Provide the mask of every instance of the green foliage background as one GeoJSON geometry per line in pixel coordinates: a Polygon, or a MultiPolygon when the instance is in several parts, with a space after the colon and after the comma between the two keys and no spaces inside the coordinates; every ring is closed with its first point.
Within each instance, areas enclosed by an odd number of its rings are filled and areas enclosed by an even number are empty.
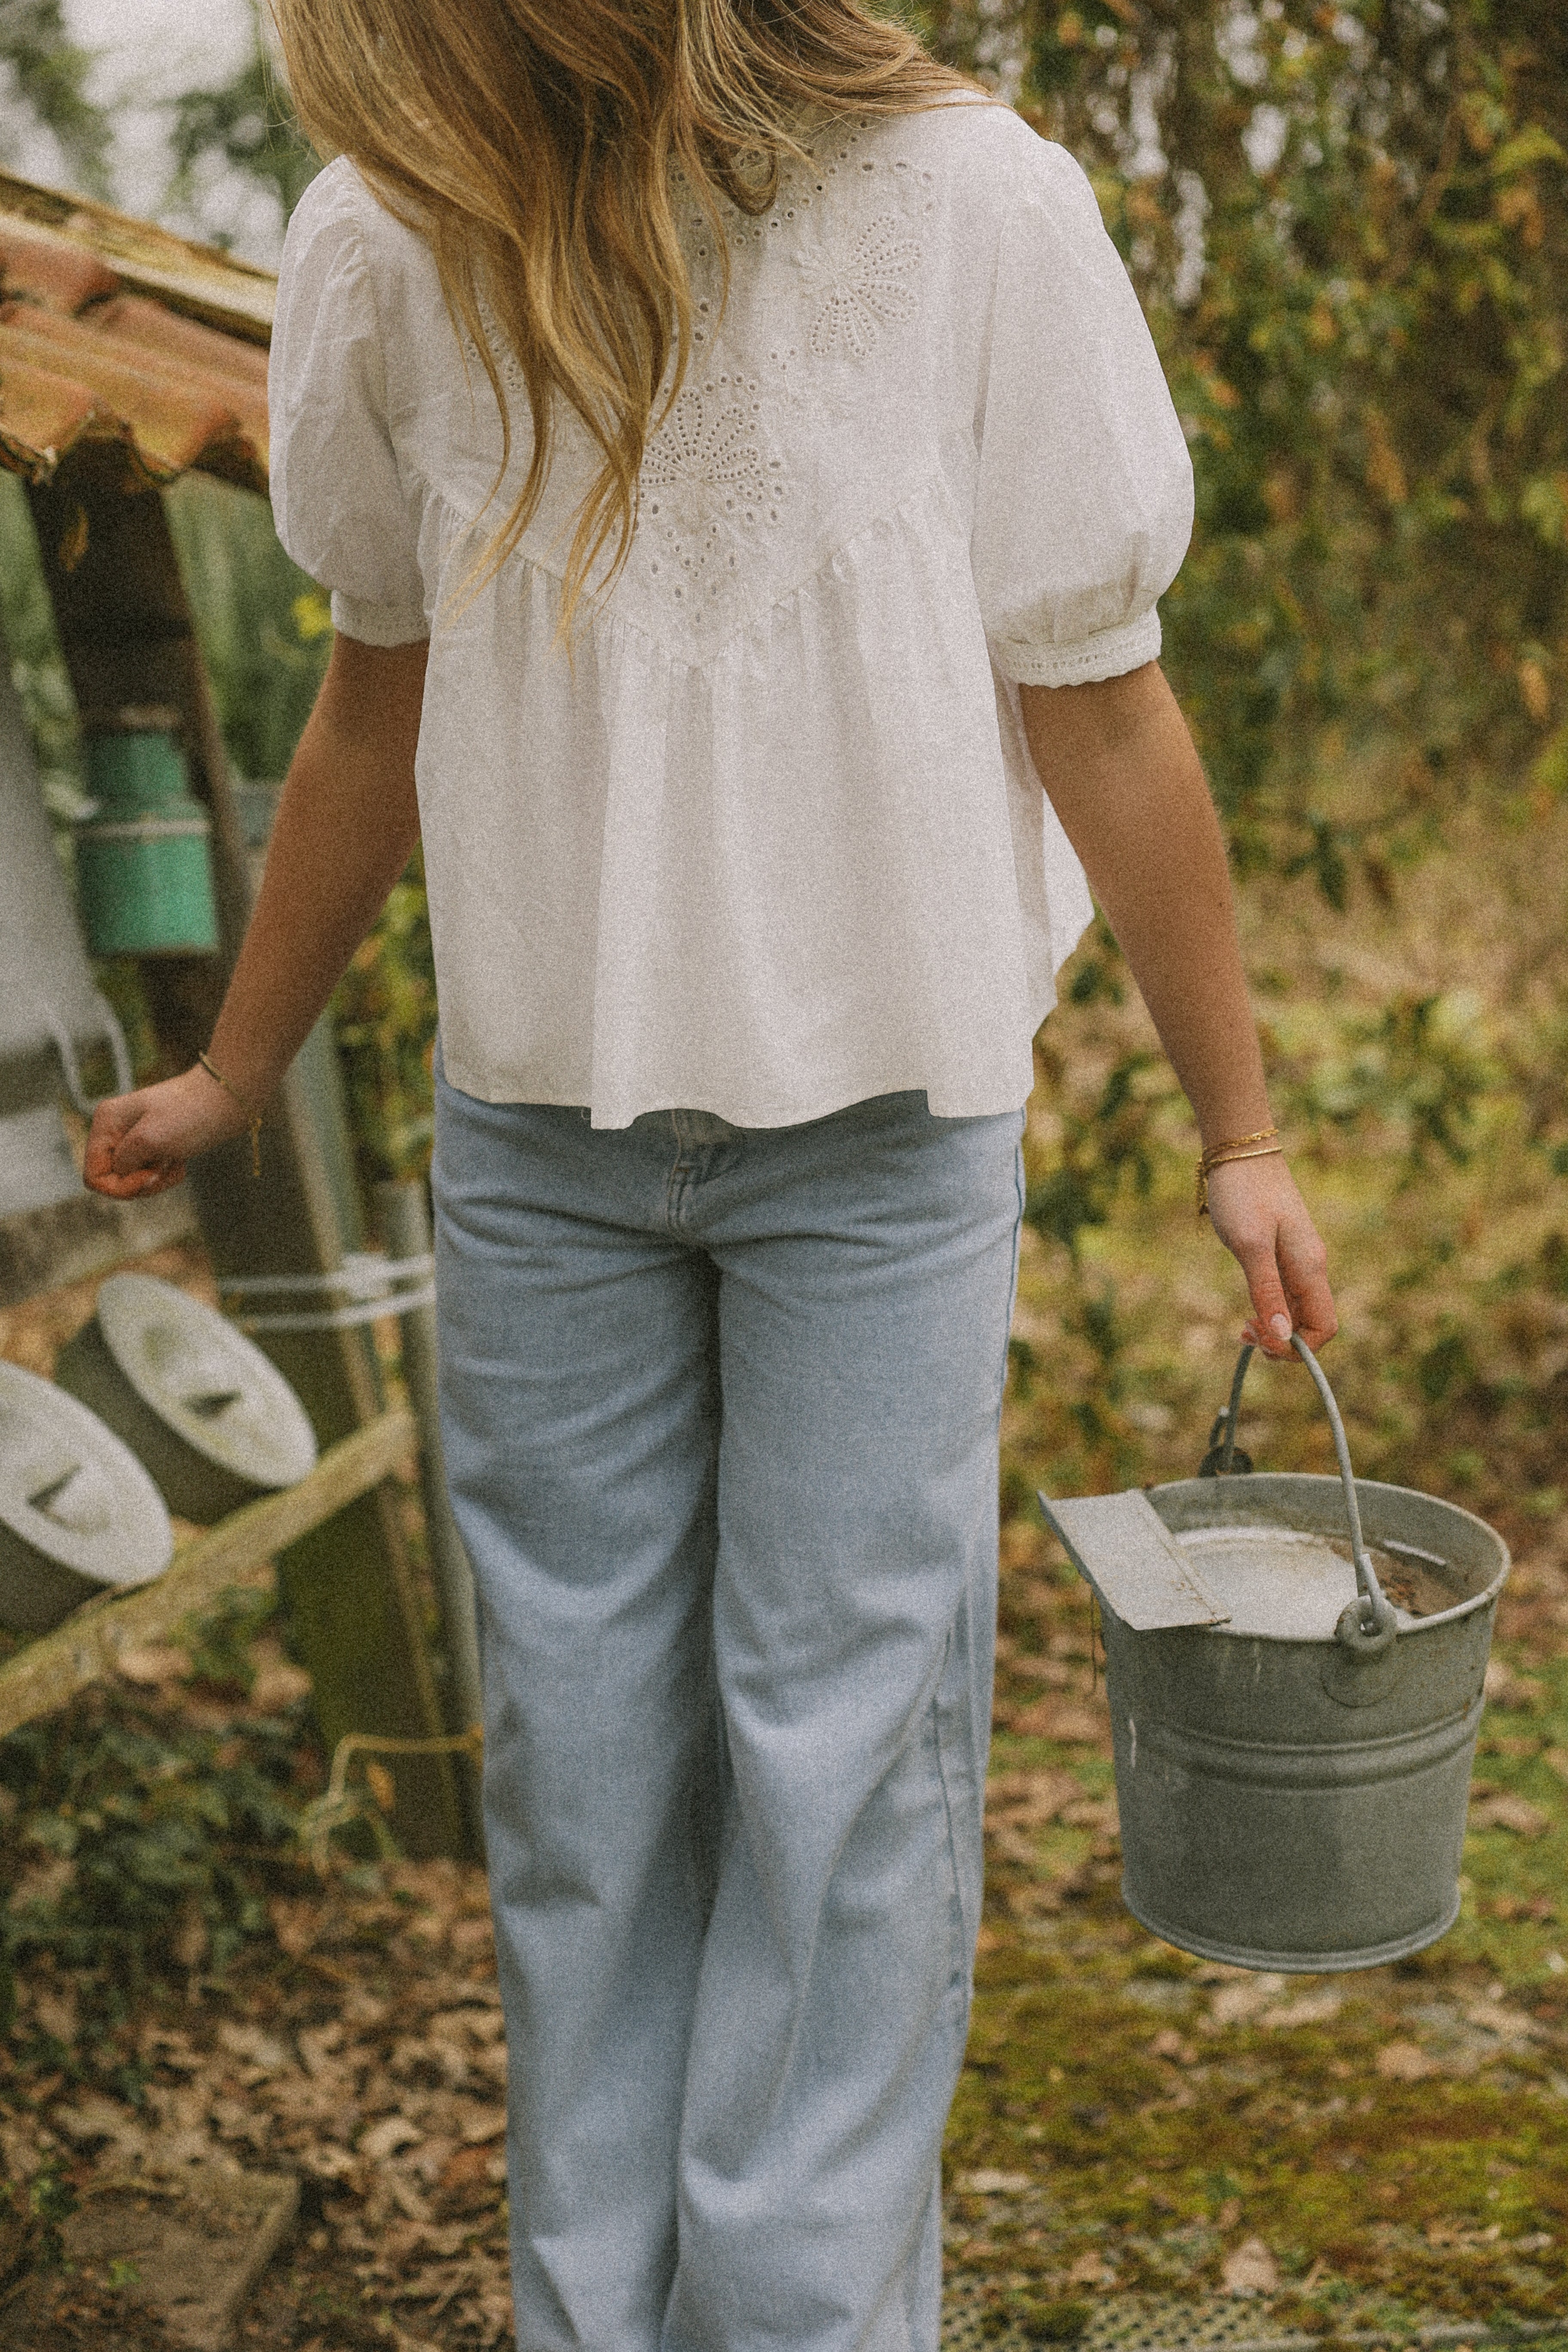
{"type": "MultiPolygon", "coordinates": [[[[1082,160],[1143,299],[1194,452],[1198,516],[1192,552],[1165,603],[1166,663],[1198,735],[1240,875],[1275,893],[1282,921],[1395,925],[1425,860],[1468,825],[1471,844],[1550,832],[1568,780],[1568,404],[1563,398],[1568,18],[1552,0],[892,0],[935,51],[986,79],[1082,160]]],[[[1458,1179],[1506,1136],[1527,1190],[1568,1174],[1564,973],[1547,930],[1534,966],[1530,1019],[1509,1028],[1456,986],[1411,983],[1309,1009],[1289,957],[1256,966],[1276,1087],[1299,1146],[1322,1159],[1346,1139],[1384,1139],[1387,1186],[1458,1179]]],[[[1126,991],[1114,942],[1100,932],[1081,951],[1042,1044],[1028,1217],[1072,1294],[1099,1388],[1113,1387],[1127,1325],[1102,1244],[1115,1220],[1173,1190],[1187,1136],[1163,1062],[1117,1008],[1126,991]]],[[[259,505],[194,478],[171,492],[171,509],[237,768],[251,777],[280,774],[314,690],[327,643],[325,607],[278,550],[259,505]]],[[[411,870],[345,982],[335,1009],[369,1175],[408,1172],[427,1152],[434,987],[422,886],[411,870]]],[[[173,112],[171,204],[185,201],[214,161],[250,173],[289,209],[312,170],[258,46],[231,83],[183,98],[173,112]]],[[[62,817],[72,804],[70,713],[14,502],[0,505],[5,616],[62,817]]],[[[52,0],[0,0],[0,44],[19,96],[52,121],[89,176],[104,151],[52,0]]]]}
{"type": "Polygon", "coordinates": [[[1512,794],[1561,791],[1568,773],[1560,704],[1568,572],[1568,404],[1563,400],[1565,265],[1563,127],[1568,123],[1568,20],[1552,2],[1385,0],[1341,8],[1268,0],[1258,5],[963,5],[934,0],[904,11],[942,52],[972,68],[1009,63],[1025,116],[1083,161],[1142,296],[1193,448],[1199,504],[1193,551],[1166,603],[1167,663],[1198,736],[1241,863],[1310,872],[1337,906],[1360,873],[1380,896],[1458,797],[1479,786],[1512,794]]]}

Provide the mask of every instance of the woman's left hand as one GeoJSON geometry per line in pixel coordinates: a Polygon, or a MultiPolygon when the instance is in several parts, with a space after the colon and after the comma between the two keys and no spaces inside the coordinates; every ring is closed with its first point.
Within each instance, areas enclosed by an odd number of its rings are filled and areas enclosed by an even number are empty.
{"type": "Polygon", "coordinates": [[[1325,1248],[1282,1155],[1224,1162],[1208,1176],[1208,1209],[1215,1233],[1239,1263],[1247,1281],[1253,1311],[1242,1337],[1272,1357],[1289,1355],[1291,1333],[1298,1332],[1314,1352],[1333,1336],[1339,1325],[1327,1274],[1325,1248]]]}

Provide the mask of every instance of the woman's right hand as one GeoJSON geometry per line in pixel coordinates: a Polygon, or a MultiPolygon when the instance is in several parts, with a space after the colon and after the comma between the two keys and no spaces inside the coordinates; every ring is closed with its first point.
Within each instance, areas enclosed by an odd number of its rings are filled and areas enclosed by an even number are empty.
{"type": "Polygon", "coordinates": [[[84,1180],[88,1187],[112,1199],[133,1199],[167,1190],[184,1179],[188,1159],[247,1131],[250,1124],[243,1108],[198,1065],[183,1075],[96,1105],[85,1153],[84,1180]]]}

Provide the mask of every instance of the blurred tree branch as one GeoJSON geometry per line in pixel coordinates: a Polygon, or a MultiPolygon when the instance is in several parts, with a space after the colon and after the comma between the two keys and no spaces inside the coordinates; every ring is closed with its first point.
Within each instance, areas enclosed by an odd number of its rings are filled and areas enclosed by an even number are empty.
{"type": "MultiPolygon", "coordinates": [[[[102,198],[109,193],[106,163],[111,134],[108,115],[87,96],[86,81],[93,61],[92,54],[71,42],[63,20],[62,0],[0,0],[0,62],[9,68],[15,105],[54,135],[83,193],[102,198]]],[[[0,115],[0,152],[15,152],[0,115]]]]}

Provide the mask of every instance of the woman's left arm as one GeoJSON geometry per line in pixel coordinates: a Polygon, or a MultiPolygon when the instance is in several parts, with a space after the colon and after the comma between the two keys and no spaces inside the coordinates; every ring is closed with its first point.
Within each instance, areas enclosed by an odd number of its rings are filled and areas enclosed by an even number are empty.
{"type": "MultiPolygon", "coordinates": [[[[1205,1150],[1272,1125],[1259,1048],[1242,967],[1225,845],[1194,745],[1163,672],[1152,663],[1120,677],[1083,686],[1020,688],[1025,727],[1037,772],[1123,951],[1196,1118],[1205,1150]]],[[[1209,1178],[1209,1211],[1217,1234],[1237,1259],[1247,1280],[1253,1312],[1245,1335],[1273,1356],[1287,1355],[1292,1328],[1317,1349],[1338,1328],[1322,1244],[1282,1156],[1227,1161],[1209,1178]]]]}

